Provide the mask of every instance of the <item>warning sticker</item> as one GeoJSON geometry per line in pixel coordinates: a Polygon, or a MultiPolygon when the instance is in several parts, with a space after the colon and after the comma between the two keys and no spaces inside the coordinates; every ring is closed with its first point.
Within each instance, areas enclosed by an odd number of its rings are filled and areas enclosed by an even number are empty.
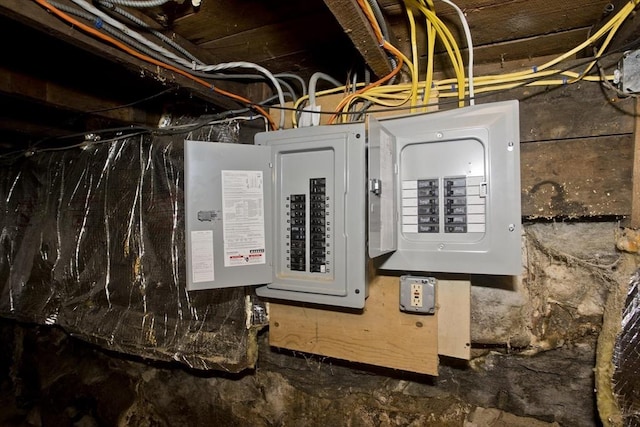
{"type": "Polygon", "coordinates": [[[265,252],[265,229],[263,171],[235,171],[222,170],[223,223],[224,255],[224,267],[253,265],[266,263],[265,252]]]}
{"type": "Polygon", "coordinates": [[[203,231],[191,231],[191,252],[192,282],[196,283],[214,281],[214,260],[213,237],[213,231],[209,230],[203,231]]]}

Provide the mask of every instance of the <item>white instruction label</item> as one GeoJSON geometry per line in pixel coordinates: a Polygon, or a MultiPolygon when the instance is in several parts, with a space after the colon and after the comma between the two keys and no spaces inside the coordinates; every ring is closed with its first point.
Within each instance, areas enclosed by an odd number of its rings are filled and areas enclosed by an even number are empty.
{"type": "Polygon", "coordinates": [[[224,253],[224,267],[261,264],[265,264],[265,233],[263,171],[238,171],[222,170],[223,223],[224,253]]]}
{"type": "Polygon", "coordinates": [[[214,260],[213,237],[213,230],[206,230],[204,231],[191,231],[191,253],[192,281],[196,283],[214,281],[214,260]]]}

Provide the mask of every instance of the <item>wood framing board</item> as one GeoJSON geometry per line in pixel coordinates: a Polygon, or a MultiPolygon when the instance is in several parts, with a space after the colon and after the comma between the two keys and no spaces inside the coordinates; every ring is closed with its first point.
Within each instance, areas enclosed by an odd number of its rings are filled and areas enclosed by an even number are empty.
{"type": "Polygon", "coordinates": [[[636,97],[635,102],[636,113],[635,118],[635,124],[633,148],[633,160],[632,183],[632,205],[630,223],[631,228],[640,228],[640,116],[637,115],[640,113],[640,101],[636,97]]]}
{"type": "Polygon", "coordinates": [[[269,308],[270,325],[269,330],[269,342],[271,346],[325,356],[360,363],[436,376],[438,375],[438,321],[437,314],[433,316],[410,314],[399,311],[399,277],[377,276],[370,283],[366,307],[362,313],[341,312],[304,306],[270,303],[269,308]]]}
{"type": "Polygon", "coordinates": [[[471,282],[467,280],[456,280],[438,279],[437,283],[436,292],[438,323],[438,354],[445,356],[467,360],[471,359],[471,282]]]}

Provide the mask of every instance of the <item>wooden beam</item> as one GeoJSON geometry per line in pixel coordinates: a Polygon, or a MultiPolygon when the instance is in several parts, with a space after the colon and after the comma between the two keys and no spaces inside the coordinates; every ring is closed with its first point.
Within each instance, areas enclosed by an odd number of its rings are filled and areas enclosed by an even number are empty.
{"type": "MultiPolygon", "coordinates": [[[[159,67],[132,56],[114,46],[108,45],[61,20],[31,0],[3,0],[0,4],[0,14],[7,16],[21,23],[39,30],[49,35],[60,39],[77,47],[100,56],[136,72],[142,71],[158,81],[169,82],[188,89],[197,96],[224,109],[237,108],[238,103],[226,97],[217,94],[210,89],[186,77],[176,73],[159,67]]],[[[223,82],[216,86],[225,87],[225,83],[223,82]]]]}
{"type": "Polygon", "coordinates": [[[635,128],[633,142],[633,155],[632,190],[632,205],[630,223],[631,228],[640,228],[640,114],[640,99],[635,98],[636,115],[635,116],[635,128]]]}
{"type": "Polygon", "coordinates": [[[369,22],[355,0],[323,0],[350,38],[371,70],[376,76],[381,77],[392,71],[386,52],[380,47],[378,42],[369,22]]]}
{"type": "Polygon", "coordinates": [[[91,94],[69,87],[64,86],[32,76],[14,72],[0,65],[0,93],[7,95],[20,97],[29,101],[44,105],[92,115],[121,122],[142,124],[156,126],[159,120],[160,113],[153,114],[141,109],[130,107],[121,108],[119,104],[91,94]]]}

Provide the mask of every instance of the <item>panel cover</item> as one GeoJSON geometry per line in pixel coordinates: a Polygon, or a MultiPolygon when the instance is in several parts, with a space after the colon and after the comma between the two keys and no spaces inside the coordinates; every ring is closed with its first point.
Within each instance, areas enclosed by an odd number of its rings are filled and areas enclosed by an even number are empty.
{"type": "Polygon", "coordinates": [[[366,214],[365,149],[365,129],[363,124],[303,128],[264,133],[256,135],[256,144],[270,146],[273,166],[274,206],[274,263],[273,281],[257,290],[258,295],[264,297],[362,309],[367,294],[365,218],[366,214]]]}
{"type": "Polygon", "coordinates": [[[189,290],[207,289],[268,283],[271,278],[271,254],[267,246],[271,244],[271,229],[267,226],[271,220],[271,201],[269,157],[267,148],[240,144],[185,141],[185,213],[187,286],[189,290]]]}
{"type": "Polygon", "coordinates": [[[397,117],[380,121],[380,125],[395,138],[398,162],[398,219],[397,223],[398,249],[381,264],[382,269],[406,271],[491,274],[517,275],[521,273],[521,219],[520,196],[519,112],[517,100],[468,107],[428,114],[397,117]]]}

